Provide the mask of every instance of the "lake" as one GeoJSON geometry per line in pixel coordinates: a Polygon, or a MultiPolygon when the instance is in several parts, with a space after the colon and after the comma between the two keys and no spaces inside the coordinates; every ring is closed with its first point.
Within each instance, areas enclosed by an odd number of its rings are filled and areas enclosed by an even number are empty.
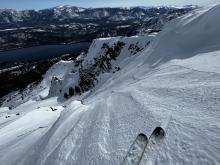
{"type": "Polygon", "coordinates": [[[17,62],[34,61],[48,59],[61,56],[61,55],[71,53],[78,54],[81,52],[87,52],[91,43],[92,42],[81,42],[79,43],[63,45],[46,45],[31,47],[27,48],[23,48],[14,50],[2,52],[0,52],[0,62],[17,62]]]}

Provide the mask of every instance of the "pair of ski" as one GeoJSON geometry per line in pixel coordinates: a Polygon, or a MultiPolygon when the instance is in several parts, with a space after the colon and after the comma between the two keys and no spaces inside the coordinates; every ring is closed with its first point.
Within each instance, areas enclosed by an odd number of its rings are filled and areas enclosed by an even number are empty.
{"type": "Polygon", "coordinates": [[[163,128],[161,127],[156,127],[150,136],[148,140],[148,138],[145,134],[141,133],[139,134],[133,143],[128,152],[122,164],[123,165],[136,165],[153,164],[154,161],[157,153],[156,152],[162,141],[165,136],[165,132],[163,128]]]}

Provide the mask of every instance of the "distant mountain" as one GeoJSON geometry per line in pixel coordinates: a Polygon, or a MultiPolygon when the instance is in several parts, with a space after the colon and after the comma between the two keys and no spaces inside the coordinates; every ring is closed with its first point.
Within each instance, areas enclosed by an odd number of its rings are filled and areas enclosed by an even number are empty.
{"type": "Polygon", "coordinates": [[[139,34],[144,34],[149,32],[148,29],[152,29],[153,31],[157,31],[161,30],[165,23],[186,13],[196,8],[196,6],[176,7],[141,7],[143,6],[126,8],[84,8],[72,6],[58,6],[53,8],[36,11],[32,10],[17,11],[12,9],[0,9],[0,51],[10,50],[20,48],[40,45],[57,44],[65,44],[86,41],[90,41],[96,38],[105,37],[127,36],[131,36],[139,34]]]}
{"type": "Polygon", "coordinates": [[[140,19],[147,19],[153,17],[163,16],[168,15],[180,15],[185,13],[195,8],[195,6],[188,6],[180,8],[176,7],[142,7],[120,8],[86,8],[71,6],[58,6],[52,8],[40,10],[39,11],[33,10],[28,10],[18,11],[11,9],[0,9],[0,27],[4,27],[8,26],[13,27],[17,27],[27,25],[35,25],[57,23],[67,22],[66,21],[70,22],[78,20],[96,20],[117,21],[135,20],[140,19]]]}

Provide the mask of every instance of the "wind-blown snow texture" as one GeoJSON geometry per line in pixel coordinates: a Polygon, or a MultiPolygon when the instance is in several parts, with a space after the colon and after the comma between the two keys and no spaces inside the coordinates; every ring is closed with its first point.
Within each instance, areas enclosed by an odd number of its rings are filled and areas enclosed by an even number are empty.
{"type": "MultiPolygon", "coordinates": [[[[156,154],[150,153],[154,156],[145,161],[152,164],[186,164],[207,165],[220,164],[220,110],[220,24],[219,20],[220,10],[220,5],[198,10],[170,22],[161,33],[156,36],[152,43],[136,55],[123,53],[126,49],[122,50],[116,60],[111,61],[112,64],[116,63],[122,69],[112,74],[112,70],[99,74],[97,84],[81,96],[75,96],[61,103],[57,101],[57,97],[48,97],[44,100],[32,99],[10,111],[6,108],[0,108],[0,161],[7,165],[15,164],[19,165],[60,165],[75,164],[79,165],[92,164],[109,164],[120,165],[123,161],[138,134],[144,133],[148,138],[155,127],[167,122],[166,127],[166,135],[159,147],[156,154]],[[54,107],[57,111],[51,111],[54,107]],[[82,103],[76,99],[83,100],[82,103]]],[[[72,69],[76,69],[74,65],[69,66],[67,62],[62,62],[52,67],[41,84],[45,88],[42,93],[46,96],[49,92],[51,76],[55,76],[67,81],[66,76],[72,69]],[[67,65],[59,74],[56,68],[67,65]]],[[[87,67],[86,63],[102,51],[94,44],[102,41],[97,40],[90,49],[82,64],[87,67]]],[[[118,42],[118,38],[103,39],[110,44],[118,42]]],[[[143,37],[135,39],[143,43],[143,37]]],[[[133,42],[131,38],[121,39],[133,42]]],[[[144,159],[140,162],[144,164],[144,159]]]]}

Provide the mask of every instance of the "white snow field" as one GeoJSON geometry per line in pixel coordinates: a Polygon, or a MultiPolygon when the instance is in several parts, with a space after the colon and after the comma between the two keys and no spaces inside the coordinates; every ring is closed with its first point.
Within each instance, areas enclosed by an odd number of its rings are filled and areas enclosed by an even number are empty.
{"type": "Polygon", "coordinates": [[[111,44],[122,39],[126,44],[117,60],[113,62],[113,66],[120,66],[121,70],[117,72],[100,74],[98,82],[94,88],[81,96],[75,96],[63,102],[58,102],[56,97],[62,97],[63,93],[59,95],[50,88],[50,80],[53,75],[58,77],[65,82],[60,89],[65,90],[65,85],[73,80],[68,74],[75,68],[67,62],[63,61],[55,65],[49,70],[41,84],[42,88],[38,87],[33,90],[34,97],[27,94],[25,103],[19,101],[17,95],[9,102],[2,105],[16,104],[15,108],[10,110],[6,107],[0,108],[0,165],[121,165],[137,136],[142,133],[149,137],[154,129],[159,126],[163,127],[166,133],[159,145],[153,142],[144,154],[140,164],[175,165],[220,165],[220,33],[220,4],[207,8],[197,10],[170,22],[164,28],[157,36],[148,36],[142,37],[101,39],[95,40],[82,64],[92,63],[92,58],[101,55],[100,45],[101,41],[111,44]],[[149,38],[153,42],[142,51],[134,55],[125,50],[128,43],[136,42],[145,43],[149,38]],[[41,100],[36,96],[46,97],[41,100]],[[44,96],[50,93],[48,97],[44,96]],[[58,109],[52,112],[54,108],[58,109]]]}

